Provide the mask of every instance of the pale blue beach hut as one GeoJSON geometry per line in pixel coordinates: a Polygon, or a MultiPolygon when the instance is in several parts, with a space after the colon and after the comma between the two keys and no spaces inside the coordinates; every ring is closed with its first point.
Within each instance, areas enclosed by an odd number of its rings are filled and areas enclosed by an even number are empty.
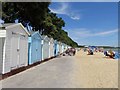
{"type": "Polygon", "coordinates": [[[28,43],[28,63],[29,65],[42,60],[42,48],[41,44],[42,38],[40,34],[39,35],[39,31],[35,32],[31,32],[30,35],[28,43]]]}

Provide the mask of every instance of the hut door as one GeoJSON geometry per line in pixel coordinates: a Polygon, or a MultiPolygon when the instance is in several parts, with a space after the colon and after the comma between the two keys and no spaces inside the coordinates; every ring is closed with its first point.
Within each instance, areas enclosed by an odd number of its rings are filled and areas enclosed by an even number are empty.
{"type": "Polygon", "coordinates": [[[41,60],[41,45],[40,45],[41,43],[40,39],[36,39],[36,53],[37,57],[36,55],[36,60],[39,61],[41,60]]]}
{"type": "Polygon", "coordinates": [[[1,76],[3,69],[2,71],[3,67],[3,55],[4,49],[3,51],[4,46],[5,38],[0,38],[0,74],[1,76]]]}
{"type": "Polygon", "coordinates": [[[48,48],[48,44],[45,40],[44,49],[44,59],[48,58],[48,52],[49,54],[48,50],[49,52],[48,48]]]}
{"type": "Polygon", "coordinates": [[[19,51],[20,49],[19,54],[19,64],[18,62],[19,67],[21,67],[25,65],[26,63],[26,57],[27,53],[26,55],[27,52],[25,52],[26,50],[26,37],[23,35],[24,36],[20,35],[19,46],[19,51]]]}
{"type": "Polygon", "coordinates": [[[56,42],[54,45],[54,54],[56,57],[56,53],[57,49],[56,51],[57,47],[56,42]]]}
{"type": "Polygon", "coordinates": [[[36,57],[37,61],[40,60],[40,56],[39,58],[40,54],[40,50],[39,39],[37,39],[36,42],[36,54],[37,56],[36,57]]]}
{"type": "Polygon", "coordinates": [[[11,44],[11,69],[14,69],[18,67],[19,55],[19,36],[17,35],[12,35],[11,44]]]}
{"type": "Polygon", "coordinates": [[[47,45],[46,47],[46,41],[44,41],[43,50],[43,59],[46,59],[46,51],[47,53],[46,49],[47,45]]]}
{"type": "Polygon", "coordinates": [[[39,56],[38,50],[39,52],[38,47],[38,42],[37,38],[33,38],[32,43],[32,63],[35,63],[38,59],[38,54],[39,56]]]}
{"type": "Polygon", "coordinates": [[[0,76],[2,74],[2,70],[3,62],[3,49],[2,38],[0,38],[0,76]]]}
{"type": "Polygon", "coordinates": [[[35,63],[37,60],[37,53],[38,55],[37,50],[38,52],[37,43],[37,38],[35,41],[35,63]]]}

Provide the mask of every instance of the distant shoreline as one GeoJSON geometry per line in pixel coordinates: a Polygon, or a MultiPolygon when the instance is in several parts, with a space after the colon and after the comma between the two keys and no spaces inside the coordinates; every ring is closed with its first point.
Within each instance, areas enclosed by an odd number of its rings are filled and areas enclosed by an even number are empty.
{"type": "MultiPolygon", "coordinates": [[[[102,48],[111,48],[120,49],[120,47],[116,47],[110,46],[97,46],[95,47],[102,48]]],[[[87,45],[82,46],[80,45],[78,47],[83,48],[87,45]]],[[[91,46],[92,46],[92,45],[91,44],[91,46]]]]}

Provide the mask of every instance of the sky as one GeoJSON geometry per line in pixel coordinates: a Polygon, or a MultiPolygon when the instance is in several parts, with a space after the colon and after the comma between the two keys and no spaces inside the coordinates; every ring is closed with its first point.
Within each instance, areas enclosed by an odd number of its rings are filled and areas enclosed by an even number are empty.
{"type": "Polygon", "coordinates": [[[62,28],[66,31],[67,31],[69,36],[80,45],[88,45],[103,46],[101,45],[108,46],[118,46],[118,3],[116,2],[52,2],[49,8],[51,11],[52,12],[57,13],[57,16],[62,18],[65,22],[65,27],[62,28]]]}

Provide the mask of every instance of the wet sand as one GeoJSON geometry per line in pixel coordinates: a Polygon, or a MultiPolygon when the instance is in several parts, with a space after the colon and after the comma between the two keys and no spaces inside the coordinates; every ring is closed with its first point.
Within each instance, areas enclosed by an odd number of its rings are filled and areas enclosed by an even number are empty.
{"type": "Polygon", "coordinates": [[[76,57],[76,61],[74,62],[75,68],[74,73],[76,73],[74,77],[74,80],[76,80],[76,83],[78,79],[80,83],[78,84],[81,84],[82,88],[118,88],[118,60],[113,59],[109,58],[104,58],[106,57],[102,54],[104,53],[98,52],[99,53],[94,53],[94,55],[87,55],[87,52],[83,52],[82,50],[78,52],[77,52],[76,56],[74,57],[76,57]]]}

